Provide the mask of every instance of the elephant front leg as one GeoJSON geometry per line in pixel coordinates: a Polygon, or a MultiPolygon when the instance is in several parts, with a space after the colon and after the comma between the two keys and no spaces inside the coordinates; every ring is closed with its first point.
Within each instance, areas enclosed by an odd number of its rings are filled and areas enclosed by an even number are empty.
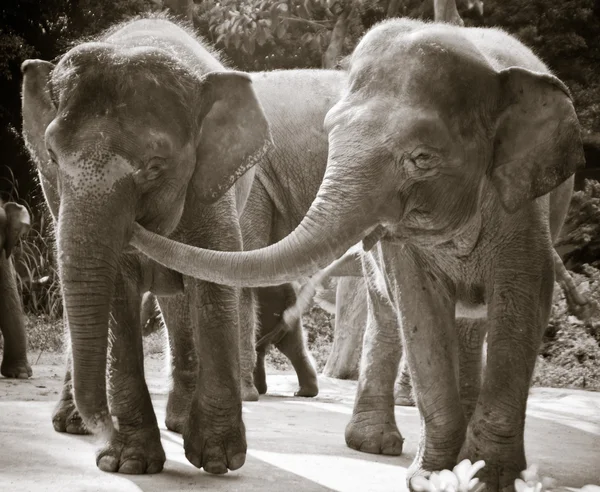
{"type": "Polygon", "coordinates": [[[453,468],[464,438],[466,425],[459,397],[458,374],[458,346],[454,323],[455,300],[442,281],[431,279],[421,262],[417,262],[410,252],[401,252],[395,269],[397,286],[397,300],[402,319],[402,331],[405,344],[405,352],[410,370],[414,394],[421,418],[421,437],[417,454],[407,473],[407,479],[420,475],[426,476],[433,471],[453,468]]]}
{"type": "Polygon", "coordinates": [[[523,265],[512,265],[503,272],[497,265],[493,294],[490,304],[487,341],[487,356],[483,382],[474,412],[468,426],[466,438],[458,459],[484,460],[486,465],[477,475],[490,491],[513,489],[514,481],[526,467],[524,444],[524,431],[527,400],[532,376],[543,333],[547,325],[551,307],[553,284],[553,273],[551,255],[547,254],[547,263],[540,265],[539,258],[529,257],[523,265]]]}
{"type": "Polygon", "coordinates": [[[221,474],[240,468],[244,464],[247,450],[245,428],[242,419],[242,409],[240,379],[239,291],[235,288],[202,282],[192,279],[185,279],[186,293],[191,301],[191,313],[196,350],[198,355],[198,378],[183,436],[186,457],[193,465],[210,473],[221,474]]]}
{"type": "Polygon", "coordinates": [[[412,390],[412,386],[408,366],[407,356],[403,354],[400,364],[394,390],[395,401],[395,405],[402,406],[415,406],[415,403],[412,390]]]}
{"type": "Polygon", "coordinates": [[[196,385],[198,366],[197,356],[195,347],[193,330],[191,324],[189,299],[184,293],[170,297],[159,297],[159,303],[167,329],[169,342],[171,374],[171,388],[169,392],[167,403],[165,424],[168,429],[178,433],[182,433],[190,411],[192,398],[196,385]]]}
{"type": "Polygon", "coordinates": [[[16,283],[16,276],[12,260],[6,258],[4,251],[0,247],[0,327],[4,340],[4,351],[0,371],[3,376],[10,378],[26,379],[32,376],[32,370],[27,358],[27,343],[23,307],[16,283]]]}
{"type": "Polygon", "coordinates": [[[166,458],[160,439],[160,433],[147,386],[145,381],[140,312],[142,297],[133,281],[125,281],[120,275],[115,284],[115,295],[112,307],[112,322],[110,326],[111,333],[109,383],[108,393],[111,413],[116,422],[115,428],[106,445],[97,454],[97,465],[102,471],[132,474],[157,473],[163,469],[166,458]]]}
{"type": "Polygon", "coordinates": [[[394,410],[394,385],[401,354],[401,343],[397,316],[390,305],[373,287],[368,286],[368,305],[367,324],[364,340],[359,375],[358,390],[351,420],[346,427],[345,434],[346,443],[349,447],[364,452],[389,455],[398,455],[402,454],[403,439],[396,425],[394,410]]]}

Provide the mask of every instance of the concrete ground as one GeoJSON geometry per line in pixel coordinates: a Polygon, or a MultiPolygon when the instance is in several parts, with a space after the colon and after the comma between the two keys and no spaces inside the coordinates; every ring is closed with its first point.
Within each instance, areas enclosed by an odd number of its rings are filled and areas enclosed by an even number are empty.
{"type": "MultiPolygon", "coordinates": [[[[163,473],[147,476],[130,476],[104,473],[95,468],[95,439],[88,436],[73,436],[54,432],[50,416],[59,392],[63,372],[62,357],[45,354],[34,367],[34,377],[26,382],[0,378],[0,492],[43,491],[174,491],[201,490],[254,492],[281,491],[405,491],[405,472],[415,455],[419,431],[419,419],[415,408],[396,408],[397,423],[406,440],[402,457],[385,457],[360,453],[349,449],[344,443],[344,428],[351,415],[356,383],[320,377],[321,391],[317,398],[303,399],[291,397],[297,384],[293,373],[269,375],[269,395],[261,398],[259,403],[244,403],[244,420],[247,428],[248,454],[246,464],[239,470],[223,476],[212,476],[193,467],[184,456],[181,436],[166,430],[164,426],[165,409],[168,386],[164,362],[155,356],[147,360],[147,377],[161,428],[162,441],[168,458],[163,473]]],[[[536,388],[530,394],[526,432],[526,450],[529,463],[538,463],[541,474],[557,479],[558,485],[577,488],[590,484],[600,485],[600,393],[571,390],[536,388]]]]}

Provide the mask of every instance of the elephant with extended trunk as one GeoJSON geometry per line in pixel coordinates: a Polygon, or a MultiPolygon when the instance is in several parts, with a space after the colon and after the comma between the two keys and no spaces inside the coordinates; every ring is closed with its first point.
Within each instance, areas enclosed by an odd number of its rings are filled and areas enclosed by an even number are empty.
{"type": "Polygon", "coordinates": [[[142,256],[127,244],[136,221],[151,231],[197,246],[233,251],[243,249],[238,217],[252,185],[252,173],[246,173],[272,144],[267,122],[247,74],[229,71],[189,32],[166,19],[159,17],[130,21],[71,49],[55,65],[38,59],[23,62],[23,133],[56,225],[58,265],[71,344],[72,372],[67,373],[63,396],[53,419],[56,429],[78,428],[77,414],[89,430],[104,434],[107,443],[96,458],[101,470],[128,473],[151,473],[161,471],[166,458],[144,376],[140,316],[142,296],[149,291],[157,295],[178,357],[197,361],[192,373],[183,371],[174,358],[174,387],[169,396],[167,424],[182,433],[188,461],[212,474],[240,468],[245,462],[246,442],[241,403],[239,325],[252,322],[251,306],[236,288],[204,282],[174,273],[142,256]],[[106,367],[109,330],[112,338],[107,401],[106,367]]]}
{"type": "Polygon", "coordinates": [[[25,321],[22,301],[18,291],[15,270],[11,253],[18,240],[30,228],[30,216],[25,207],[13,202],[4,203],[0,202],[0,328],[4,341],[4,348],[0,373],[7,378],[15,378],[26,379],[32,375],[32,370],[27,359],[27,341],[25,329],[25,321]]]}
{"type": "MultiPolygon", "coordinates": [[[[324,179],[308,212],[293,232],[276,244],[254,252],[230,253],[206,250],[175,243],[135,225],[132,244],[157,261],[187,275],[232,285],[273,285],[315,273],[362,239],[375,246],[360,257],[367,282],[368,317],[354,414],[346,429],[346,442],[353,448],[371,452],[399,453],[403,440],[395,424],[393,391],[403,340],[422,423],[422,437],[407,479],[454,466],[461,459],[485,460],[486,466],[478,475],[491,491],[512,486],[526,464],[523,441],[527,396],[540,342],[549,317],[554,283],[553,243],[564,220],[572,190],[574,173],[583,163],[580,129],[569,91],[530,50],[510,35],[496,29],[474,29],[396,18],[378,25],[365,35],[349,59],[348,82],[341,99],[328,113],[324,123],[329,135],[329,155],[324,179]],[[454,318],[457,304],[479,317],[476,322],[487,335],[487,362],[481,384],[467,386],[459,375],[458,354],[460,319],[454,318]]],[[[480,369],[475,362],[468,369],[475,379],[480,369]]],[[[478,350],[476,336],[466,344],[478,350]]]]}

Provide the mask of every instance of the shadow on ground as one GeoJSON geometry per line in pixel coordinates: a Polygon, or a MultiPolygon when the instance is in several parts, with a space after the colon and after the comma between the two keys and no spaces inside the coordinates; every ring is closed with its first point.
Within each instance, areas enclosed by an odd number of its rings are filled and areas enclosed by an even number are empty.
{"type": "MultiPolygon", "coordinates": [[[[405,491],[405,472],[415,455],[419,432],[419,419],[415,408],[396,408],[397,423],[405,439],[404,454],[400,457],[386,457],[360,453],[347,448],[344,442],[344,428],[351,415],[356,383],[321,377],[321,394],[312,400],[291,397],[296,387],[295,375],[287,373],[268,376],[269,394],[256,403],[244,403],[244,413],[249,449],[246,464],[239,470],[223,476],[213,476],[194,468],[185,458],[181,436],[165,429],[163,424],[168,384],[164,362],[157,356],[146,361],[147,378],[161,427],[162,440],[168,459],[162,474],[147,476],[130,476],[103,473],[95,468],[95,438],[59,434],[53,431],[50,416],[59,391],[63,368],[61,357],[44,355],[34,369],[34,378],[27,381],[0,380],[0,491],[161,491],[165,490],[264,491],[405,491]]],[[[530,394],[526,432],[526,450],[529,462],[538,463],[541,474],[557,479],[560,485],[574,487],[600,483],[600,393],[571,390],[536,388],[530,394]]]]}

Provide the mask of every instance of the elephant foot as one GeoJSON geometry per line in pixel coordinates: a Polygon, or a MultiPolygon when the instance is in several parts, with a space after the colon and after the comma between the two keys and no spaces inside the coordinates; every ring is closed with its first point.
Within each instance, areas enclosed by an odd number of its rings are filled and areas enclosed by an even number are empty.
{"type": "Polygon", "coordinates": [[[255,387],[254,382],[250,383],[242,381],[241,388],[242,401],[248,401],[253,402],[259,400],[259,390],[255,387]]]}
{"type": "MultiPolygon", "coordinates": [[[[208,412],[203,409],[201,404],[197,403],[193,406],[184,434],[184,448],[187,459],[197,468],[202,468],[207,472],[213,474],[225,474],[229,470],[239,469],[245,463],[247,447],[245,433],[245,427],[241,417],[241,406],[232,411],[229,417],[222,414],[211,417],[208,412]]],[[[215,413],[214,406],[209,412],[215,413]]]]}
{"type": "Polygon", "coordinates": [[[260,395],[267,394],[267,386],[266,373],[264,365],[264,354],[259,354],[257,358],[255,369],[253,375],[254,385],[260,395]]]}
{"type": "Polygon", "coordinates": [[[368,411],[360,413],[354,414],[345,429],[345,437],[346,443],[350,448],[367,453],[397,456],[402,454],[403,442],[404,440],[395,424],[393,415],[391,418],[384,412],[380,411],[368,411]]]}
{"type": "Polygon", "coordinates": [[[310,358],[307,354],[300,362],[292,361],[298,376],[299,390],[293,395],[300,397],[313,397],[317,396],[319,391],[317,374],[315,368],[312,363],[310,358]]]}
{"type": "Polygon", "coordinates": [[[522,440],[502,443],[504,438],[496,436],[486,443],[482,442],[481,435],[491,436],[489,429],[483,430],[483,425],[477,425],[476,421],[468,426],[466,438],[460,451],[458,458],[459,462],[466,458],[473,462],[485,460],[485,466],[477,475],[481,482],[485,484],[487,490],[493,492],[507,490],[514,490],[514,483],[516,478],[520,478],[520,473],[527,468],[523,443],[522,440]]]}
{"type": "Polygon", "coordinates": [[[31,367],[26,359],[18,360],[8,360],[4,359],[0,368],[0,373],[7,378],[26,379],[32,376],[33,372],[31,367]]]}
{"type": "Polygon", "coordinates": [[[62,399],[57,403],[52,416],[52,421],[55,431],[65,433],[80,435],[92,434],[86,428],[80,415],[72,399],[62,399]]]}
{"type": "Polygon", "coordinates": [[[263,395],[267,393],[268,388],[266,380],[261,381],[257,381],[256,378],[254,383],[259,395],[263,395]]]}
{"type": "Polygon", "coordinates": [[[126,474],[153,474],[162,471],[166,458],[160,439],[160,435],[157,425],[153,427],[129,432],[115,431],[108,444],[97,453],[96,463],[99,469],[106,472],[116,472],[126,474]]]}
{"type": "Polygon", "coordinates": [[[395,405],[400,406],[415,407],[415,401],[413,397],[411,388],[405,388],[397,385],[395,393],[395,405]]]}
{"type": "Polygon", "coordinates": [[[167,429],[177,433],[182,434],[190,412],[193,390],[189,390],[186,397],[185,391],[175,388],[169,393],[167,404],[165,423],[167,429]]]}
{"type": "Polygon", "coordinates": [[[319,390],[318,385],[316,379],[315,379],[314,383],[300,385],[299,390],[293,394],[294,396],[301,397],[314,397],[318,395],[319,390]]]}

